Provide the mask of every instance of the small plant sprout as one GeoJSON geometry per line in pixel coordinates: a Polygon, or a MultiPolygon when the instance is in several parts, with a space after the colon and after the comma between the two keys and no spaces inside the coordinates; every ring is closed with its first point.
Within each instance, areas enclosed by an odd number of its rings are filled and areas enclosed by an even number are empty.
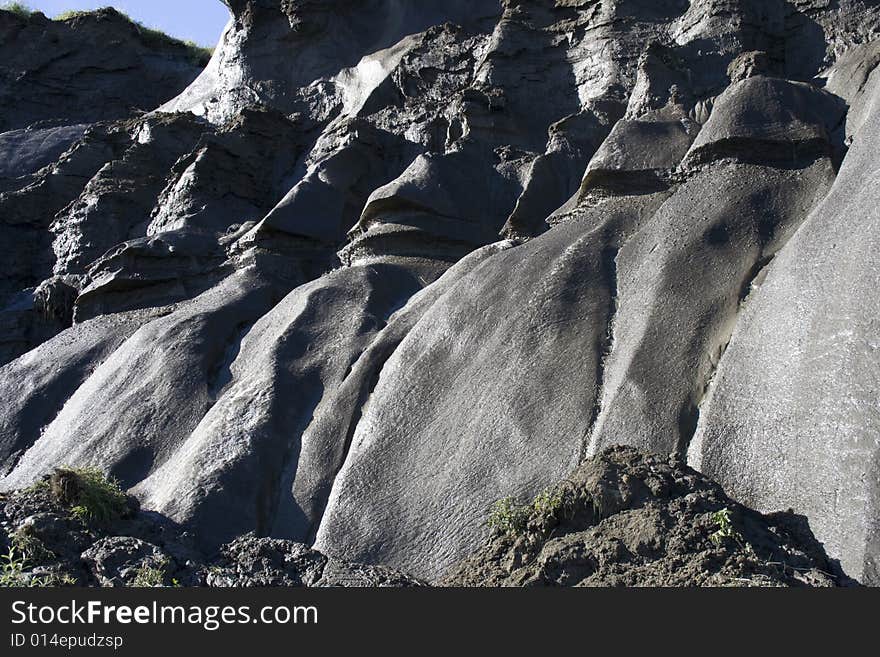
{"type": "Polygon", "coordinates": [[[498,533],[513,536],[521,535],[525,530],[529,516],[530,507],[519,505],[513,497],[509,497],[496,501],[491,508],[487,523],[490,528],[498,533]]]}
{"type": "Polygon", "coordinates": [[[564,505],[564,498],[562,493],[558,491],[544,490],[536,497],[533,503],[533,508],[536,513],[547,516],[558,516],[562,510],[564,505]]]}
{"type": "Polygon", "coordinates": [[[731,511],[728,507],[712,513],[711,519],[716,529],[710,536],[710,540],[717,546],[721,546],[726,539],[730,539],[736,542],[741,548],[752,547],[745,542],[742,535],[733,527],[731,511]]]}
{"type": "Polygon", "coordinates": [[[517,537],[525,534],[531,519],[538,519],[544,522],[548,519],[560,520],[565,504],[564,494],[558,490],[547,489],[538,494],[531,504],[519,504],[512,496],[499,500],[491,507],[487,523],[490,528],[500,534],[517,537]]]}
{"type": "Polygon", "coordinates": [[[27,578],[24,574],[25,564],[25,559],[23,554],[19,556],[14,547],[10,547],[8,552],[4,555],[0,556],[0,587],[14,587],[27,586],[27,578]]]}
{"type": "Polygon", "coordinates": [[[26,572],[28,564],[26,555],[17,551],[13,546],[5,555],[0,555],[0,588],[25,588],[49,587],[66,584],[73,579],[66,576],[60,578],[50,575],[39,577],[26,572]]]}
{"type": "MultiPolygon", "coordinates": [[[[143,563],[137,570],[131,586],[137,588],[152,588],[163,587],[165,584],[166,571],[169,565],[166,559],[157,564],[143,563]]],[[[172,580],[172,585],[175,585],[176,580],[172,580]]]]}
{"type": "Polygon", "coordinates": [[[712,514],[712,521],[716,527],[716,531],[711,534],[710,538],[714,543],[718,544],[722,543],[724,538],[732,538],[734,532],[731,521],[730,510],[725,508],[712,514]]]}

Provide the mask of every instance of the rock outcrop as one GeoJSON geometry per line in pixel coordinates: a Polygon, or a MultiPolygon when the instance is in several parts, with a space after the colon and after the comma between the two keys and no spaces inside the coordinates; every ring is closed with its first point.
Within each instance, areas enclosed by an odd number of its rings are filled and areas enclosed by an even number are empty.
{"type": "MultiPolygon", "coordinates": [[[[424,582],[382,566],[354,564],[326,556],[304,545],[290,541],[245,535],[207,554],[199,550],[191,534],[167,519],[139,509],[136,499],[121,497],[116,513],[104,518],[91,517],[81,511],[81,497],[78,491],[83,474],[66,470],[58,470],[33,486],[9,495],[0,494],[0,550],[6,556],[0,586],[49,586],[155,587],[182,586],[217,587],[400,587],[425,586],[424,582]]],[[[92,492],[92,504],[98,499],[92,492]]]]}
{"type": "Polygon", "coordinates": [[[492,535],[483,547],[452,570],[442,583],[450,586],[835,586],[849,583],[828,560],[802,516],[779,512],[764,516],[729,499],[718,485],[684,465],[678,457],[646,456],[633,448],[615,447],[587,460],[562,482],[543,491],[531,504],[521,506],[511,499],[498,503],[490,517],[492,535]]]}
{"type": "MultiPolygon", "coordinates": [[[[206,63],[206,52],[142,27],[110,8],[92,12],[75,13],[62,20],[50,20],[38,11],[27,15],[0,10],[0,166],[0,240],[6,246],[0,253],[0,267],[5,275],[0,280],[0,364],[5,364],[71,325],[73,302],[66,294],[54,294],[54,309],[47,312],[40,295],[53,269],[67,274],[64,264],[52,264],[55,257],[63,261],[73,258],[82,267],[129,237],[129,220],[137,221],[137,208],[147,204],[146,213],[151,209],[149,186],[163,186],[169,168],[177,159],[174,148],[185,149],[185,142],[158,155],[156,149],[144,145],[145,131],[134,124],[112,124],[141,115],[182,91],[196,78],[206,63]],[[84,214],[97,212],[99,203],[105,219],[91,221],[85,232],[66,229],[54,240],[55,222],[84,223],[84,214]],[[146,190],[147,201],[138,202],[146,190]]],[[[184,138],[179,132],[165,136],[166,141],[184,138]]]]}
{"type": "Polygon", "coordinates": [[[382,565],[435,581],[484,544],[486,509],[509,495],[528,500],[607,448],[622,444],[683,459],[760,513],[794,508],[849,577],[880,585],[880,416],[877,412],[876,157],[880,141],[880,4],[874,0],[436,0],[228,0],[231,19],[213,56],[198,76],[183,46],[154,43],[112,11],[59,23],[0,12],[0,51],[17,52],[16,38],[40,44],[40,60],[4,59],[0,69],[0,458],[0,487],[21,489],[61,464],[98,467],[115,477],[148,509],[191,531],[194,549],[212,551],[250,533],[267,542],[240,548],[270,562],[312,548],[343,562],[382,565]],[[124,41],[118,62],[83,46],[99,34],[124,41]],[[70,101],[46,104],[46,85],[56,86],[70,101]]]}
{"type": "MultiPolygon", "coordinates": [[[[38,125],[48,128],[127,118],[137,111],[150,111],[186,88],[207,64],[207,53],[203,50],[172,39],[137,24],[110,7],[92,12],[72,12],[62,19],[51,20],[38,11],[26,16],[8,11],[0,13],[0,48],[3,64],[0,68],[0,132],[34,129],[38,125]]],[[[52,142],[60,142],[60,135],[49,132],[39,137],[51,144],[30,146],[39,156],[52,157],[52,142]]]]}

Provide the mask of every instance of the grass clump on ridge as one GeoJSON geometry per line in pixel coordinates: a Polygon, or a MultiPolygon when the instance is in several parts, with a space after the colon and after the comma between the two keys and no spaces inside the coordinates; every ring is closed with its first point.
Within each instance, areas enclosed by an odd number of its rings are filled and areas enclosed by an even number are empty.
{"type": "MultiPolygon", "coordinates": [[[[199,45],[191,40],[183,40],[177,39],[157,29],[148,27],[116,9],[107,7],[122,16],[138,30],[145,44],[155,47],[174,46],[185,48],[189,59],[194,65],[206,66],[213,53],[213,48],[207,48],[199,45]]],[[[0,5],[0,9],[11,12],[22,18],[27,18],[35,12],[23,2],[6,2],[0,5]]],[[[99,10],[70,10],[58,14],[53,20],[61,22],[92,14],[99,10]]]]}
{"type": "Polygon", "coordinates": [[[20,2],[7,2],[0,5],[0,9],[13,13],[23,18],[29,17],[34,12],[27,6],[20,2]]]}
{"type": "Polygon", "coordinates": [[[165,580],[165,563],[158,566],[153,566],[146,564],[142,564],[138,569],[130,587],[137,588],[150,588],[163,587],[165,580]]]}
{"type": "MultiPolygon", "coordinates": [[[[205,66],[213,53],[213,49],[200,46],[193,41],[177,39],[157,29],[148,27],[142,23],[133,19],[124,13],[114,8],[113,9],[136,28],[140,34],[145,44],[155,47],[170,46],[180,46],[185,48],[190,60],[193,64],[205,66]]],[[[93,11],[70,10],[57,15],[53,20],[64,21],[95,13],[93,11]]]]}
{"type": "Polygon", "coordinates": [[[96,468],[59,468],[50,476],[49,483],[52,495],[57,501],[70,508],[71,515],[85,523],[96,523],[106,525],[126,516],[129,511],[129,499],[116,480],[105,476],[102,471],[96,468]]]}
{"type": "Polygon", "coordinates": [[[87,15],[93,12],[84,10],[83,10],[69,10],[56,15],[53,20],[60,21],[64,21],[81,16],[87,15]]]}
{"type": "Polygon", "coordinates": [[[497,501],[492,505],[487,522],[489,528],[499,533],[514,536],[520,535],[525,531],[531,510],[528,505],[521,505],[511,496],[497,501]]]}
{"type": "Polygon", "coordinates": [[[137,21],[133,20],[124,14],[122,15],[135,25],[141,34],[145,43],[152,46],[157,47],[172,45],[181,45],[186,48],[189,58],[194,64],[207,65],[208,61],[213,53],[213,49],[200,46],[191,40],[183,41],[170,36],[160,30],[148,27],[137,21]]]}

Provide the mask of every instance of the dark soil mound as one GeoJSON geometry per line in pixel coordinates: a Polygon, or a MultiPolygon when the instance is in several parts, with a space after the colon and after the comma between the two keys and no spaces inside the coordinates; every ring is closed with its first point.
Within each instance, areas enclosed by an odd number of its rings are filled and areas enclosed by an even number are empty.
{"type": "Polygon", "coordinates": [[[644,454],[632,448],[614,447],[585,462],[566,480],[542,494],[530,505],[521,506],[510,500],[503,500],[494,507],[489,519],[492,534],[483,548],[455,568],[441,583],[452,586],[834,586],[848,582],[828,560],[803,518],[790,512],[762,515],[731,500],[720,486],[675,459],[644,454]]]}

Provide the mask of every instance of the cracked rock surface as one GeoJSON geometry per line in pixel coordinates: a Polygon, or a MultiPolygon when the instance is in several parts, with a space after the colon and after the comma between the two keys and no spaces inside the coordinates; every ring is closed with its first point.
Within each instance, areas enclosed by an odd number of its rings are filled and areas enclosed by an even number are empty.
{"type": "MultiPolygon", "coordinates": [[[[624,445],[686,462],[761,514],[793,508],[849,578],[880,585],[880,459],[877,184],[880,137],[880,3],[875,0],[326,0],[229,0],[230,21],[210,61],[198,67],[184,47],[150,40],[115,12],[101,11],[62,22],[0,11],[0,114],[0,489],[23,489],[59,465],[96,466],[119,480],[146,510],[191,533],[193,549],[213,553],[223,544],[272,564],[327,560],[387,567],[435,582],[485,544],[487,510],[502,497],[532,498],[611,446],[624,445]],[[115,55],[83,44],[115,39],[122,44],[115,55]]],[[[148,556],[152,547],[102,544],[100,552],[148,556]]],[[[275,582],[288,576],[235,573],[232,580],[275,582]]]]}

